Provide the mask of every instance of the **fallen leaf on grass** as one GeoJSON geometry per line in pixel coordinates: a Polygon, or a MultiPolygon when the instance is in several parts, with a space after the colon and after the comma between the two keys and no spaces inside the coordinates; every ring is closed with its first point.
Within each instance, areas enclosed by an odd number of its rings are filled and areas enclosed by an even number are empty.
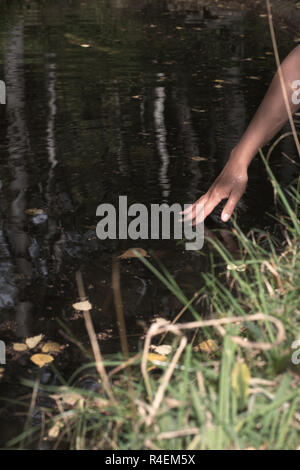
{"type": "Polygon", "coordinates": [[[248,366],[243,362],[236,362],[233,368],[232,373],[232,386],[238,399],[244,404],[248,395],[249,391],[249,386],[251,375],[248,366]]]}
{"type": "Polygon", "coordinates": [[[30,337],[25,339],[25,342],[29,349],[32,349],[36,347],[37,345],[42,339],[44,335],[42,334],[32,337],[30,337]]]}
{"type": "Polygon", "coordinates": [[[238,272],[242,272],[246,270],[246,264],[237,265],[233,264],[228,264],[227,266],[227,270],[238,271],[238,272]]]}
{"type": "MultiPolygon", "coordinates": [[[[167,358],[165,355],[162,355],[154,353],[148,353],[147,358],[147,360],[155,364],[158,362],[165,362],[167,358]]],[[[155,365],[151,365],[153,366],[148,367],[147,370],[149,372],[157,367],[155,365]]]]}
{"type": "Polygon", "coordinates": [[[35,354],[30,358],[32,362],[41,368],[46,365],[52,362],[54,359],[51,355],[45,354],[35,354]]]}
{"type": "Polygon", "coordinates": [[[60,432],[60,430],[64,427],[64,423],[60,421],[58,421],[52,426],[48,432],[48,437],[51,439],[55,439],[59,436],[60,432]]]}
{"type": "Polygon", "coordinates": [[[57,393],[50,396],[55,400],[58,400],[68,405],[73,407],[75,404],[81,400],[85,400],[84,399],[82,395],[76,392],[70,391],[66,391],[69,390],[65,387],[61,387],[59,393],[57,393]]]}
{"type": "Polygon", "coordinates": [[[200,351],[204,352],[209,353],[215,352],[218,348],[217,345],[214,340],[210,339],[208,339],[195,346],[193,349],[196,352],[200,351]]]}
{"type": "Polygon", "coordinates": [[[172,349],[173,348],[169,345],[162,345],[158,346],[154,345],[151,345],[151,350],[155,352],[155,353],[159,355],[166,356],[171,353],[172,349]]]}
{"type": "Polygon", "coordinates": [[[149,257],[149,256],[145,250],[141,248],[130,248],[121,255],[120,254],[119,259],[124,259],[137,258],[140,256],[138,255],[145,257],[149,257]],[[137,252],[138,254],[134,253],[137,252]]]}
{"type": "Polygon", "coordinates": [[[79,302],[73,304],[73,308],[76,310],[81,311],[89,311],[92,307],[92,306],[90,302],[86,300],[87,301],[83,301],[79,302]]]}
{"type": "Polygon", "coordinates": [[[147,357],[148,361],[152,362],[157,361],[163,362],[167,359],[165,355],[158,354],[154,353],[148,353],[147,357]]]}

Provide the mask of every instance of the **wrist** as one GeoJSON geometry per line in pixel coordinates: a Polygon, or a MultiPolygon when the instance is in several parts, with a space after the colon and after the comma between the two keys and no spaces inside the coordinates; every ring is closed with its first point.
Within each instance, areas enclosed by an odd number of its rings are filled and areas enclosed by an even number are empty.
{"type": "Polygon", "coordinates": [[[255,156],[258,150],[258,149],[253,150],[255,149],[246,148],[243,146],[241,142],[239,142],[232,150],[229,159],[230,163],[231,161],[234,165],[238,165],[241,169],[247,170],[251,162],[255,156]]]}

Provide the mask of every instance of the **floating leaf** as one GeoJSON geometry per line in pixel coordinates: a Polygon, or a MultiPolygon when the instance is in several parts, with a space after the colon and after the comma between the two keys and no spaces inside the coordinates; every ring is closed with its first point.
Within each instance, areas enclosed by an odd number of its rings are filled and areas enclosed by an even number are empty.
{"type": "Polygon", "coordinates": [[[44,335],[42,334],[32,337],[28,338],[26,338],[25,342],[28,347],[28,348],[32,349],[37,346],[37,345],[42,339],[44,335]]]}
{"type": "Polygon", "coordinates": [[[34,216],[43,214],[45,212],[41,209],[34,208],[30,208],[25,210],[25,213],[30,216],[34,216]]]}
{"type": "Polygon", "coordinates": [[[191,157],[192,160],[197,161],[203,161],[207,160],[207,158],[198,156],[194,156],[196,157],[191,157]]]}
{"type": "Polygon", "coordinates": [[[88,48],[91,47],[90,44],[89,44],[83,43],[85,44],[80,44],[80,46],[84,48],[88,48]]]}
{"type": "Polygon", "coordinates": [[[73,304],[73,308],[76,310],[81,311],[89,311],[92,307],[92,306],[90,302],[86,300],[87,301],[83,301],[79,302],[73,304]]]}
{"type": "Polygon", "coordinates": [[[232,373],[232,386],[235,392],[237,398],[243,406],[245,404],[248,394],[249,390],[249,386],[251,375],[248,366],[243,362],[236,362],[233,368],[232,373]]]}
{"type": "Polygon", "coordinates": [[[195,112],[198,112],[203,113],[208,111],[204,109],[192,108],[190,109],[195,112]]]}
{"type": "Polygon", "coordinates": [[[145,257],[149,257],[149,256],[145,250],[141,248],[130,248],[121,255],[120,254],[119,259],[124,259],[137,258],[140,256],[138,255],[145,257]],[[136,251],[137,253],[134,252],[136,251]]]}
{"type": "Polygon", "coordinates": [[[50,353],[48,352],[56,353],[60,352],[63,347],[59,344],[55,342],[48,342],[44,344],[41,349],[43,353],[50,353]]]}
{"type": "Polygon", "coordinates": [[[201,351],[206,353],[210,353],[214,352],[218,349],[217,345],[214,340],[210,339],[208,339],[195,346],[193,349],[196,352],[201,351]]]}
{"type": "Polygon", "coordinates": [[[52,362],[54,359],[51,355],[45,354],[35,354],[30,358],[32,362],[41,368],[46,365],[52,362]]]}
{"type": "Polygon", "coordinates": [[[151,350],[153,350],[156,354],[164,356],[166,356],[171,353],[172,349],[173,348],[169,345],[158,345],[160,346],[151,345],[151,350]]]}
{"type": "Polygon", "coordinates": [[[28,349],[28,346],[26,344],[22,343],[13,343],[13,349],[18,352],[22,352],[28,349]]]}

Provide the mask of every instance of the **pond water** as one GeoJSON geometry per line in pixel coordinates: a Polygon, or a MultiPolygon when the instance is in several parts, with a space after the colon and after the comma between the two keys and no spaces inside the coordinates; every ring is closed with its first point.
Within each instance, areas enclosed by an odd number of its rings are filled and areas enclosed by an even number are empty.
{"type": "MultiPolygon", "coordinates": [[[[88,1],[2,1],[0,5],[0,79],[6,83],[7,105],[0,105],[0,258],[0,339],[7,343],[7,365],[2,384],[4,396],[17,382],[20,375],[31,374],[35,369],[27,354],[14,354],[11,344],[42,332],[49,341],[67,342],[56,319],[63,321],[78,340],[89,344],[82,316],[73,312],[72,303],[78,299],[75,277],[76,270],[81,271],[93,310],[93,319],[103,352],[119,351],[120,345],[111,286],[112,259],[134,245],[151,251],[164,263],[188,296],[200,288],[202,272],[209,270],[209,257],[186,251],[174,241],[99,240],[95,235],[97,206],[104,202],[118,205],[118,195],[127,195],[128,203],[139,202],[149,206],[154,203],[190,203],[204,193],[220,171],[263,96],[274,72],[275,66],[266,18],[244,10],[224,6],[212,11],[219,18],[209,18],[203,14],[202,2],[167,1],[92,0],[88,1]]],[[[131,350],[138,348],[138,340],[151,319],[157,315],[172,318],[180,309],[180,304],[138,260],[121,261],[121,282],[127,331],[131,350]]],[[[262,163],[258,159],[251,165],[249,185],[238,212],[238,222],[244,228],[272,228],[272,221],[266,213],[272,211],[272,192],[262,163]]],[[[292,142],[284,141],[273,158],[273,168],[282,185],[287,185],[295,175],[295,167],[280,153],[295,154],[292,142]]],[[[83,362],[80,351],[70,345],[59,364],[66,373],[83,362]]],[[[282,24],[277,29],[281,58],[293,48],[293,37],[282,24]]],[[[223,227],[217,210],[206,222],[212,228],[223,227]]],[[[203,254],[209,250],[205,244],[203,254]]]]}

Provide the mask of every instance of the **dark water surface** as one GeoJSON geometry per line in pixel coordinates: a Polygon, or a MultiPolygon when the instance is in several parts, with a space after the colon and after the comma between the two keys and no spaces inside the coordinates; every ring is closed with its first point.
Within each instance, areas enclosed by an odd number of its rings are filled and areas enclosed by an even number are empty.
{"type": "MultiPolygon", "coordinates": [[[[189,2],[189,10],[182,10],[182,1],[49,1],[0,1],[0,77],[7,85],[7,105],[1,105],[0,154],[0,338],[7,343],[7,361],[2,394],[7,394],[20,375],[34,371],[29,354],[14,354],[11,344],[40,333],[50,340],[66,343],[56,319],[60,318],[78,339],[88,343],[82,316],[73,314],[72,303],[78,299],[74,273],[80,268],[92,304],[95,327],[104,353],[120,350],[111,286],[112,259],[130,247],[137,246],[153,251],[168,268],[188,296],[201,287],[201,274],[209,269],[209,258],[185,251],[173,241],[99,241],[95,235],[97,205],[104,202],[118,204],[118,195],[126,195],[129,203],[189,203],[204,193],[220,171],[264,94],[275,68],[266,18],[248,12],[225,8],[217,10],[218,19],[203,19],[201,2],[189,2]],[[33,207],[44,211],[34,216],[25,212],[33,207]],[[199,162],[194,157],[205,158],[199,162]]],[[[131,348],[135,349],[143,329],[155,315],[172,317],[181,306],[138,260],[122,261],[121,278],[125,315],[131,348]]],[[[272,227],[266,211],[272,211],[272,191],[261,163],[259,159],[251,166],[249,188],[242,201],[238,221],[245,229],[272,227]]],[[[289,184],[296,170],[279,152],[272,167],[283,185],[289,184]]],[[[68,373],[69,369],[82,363],[80,352],[69,346],[60,367],[68,373]]],[[[293,39],[288,30],[277,26],[281,58],[293,48],[293,39]]],[[[222,227],[217,211],[207,222],[213,227],[222,227]]],[[[280,150],[292,156],[294,151],[291,142],[285,141],[280,150]]]]}

